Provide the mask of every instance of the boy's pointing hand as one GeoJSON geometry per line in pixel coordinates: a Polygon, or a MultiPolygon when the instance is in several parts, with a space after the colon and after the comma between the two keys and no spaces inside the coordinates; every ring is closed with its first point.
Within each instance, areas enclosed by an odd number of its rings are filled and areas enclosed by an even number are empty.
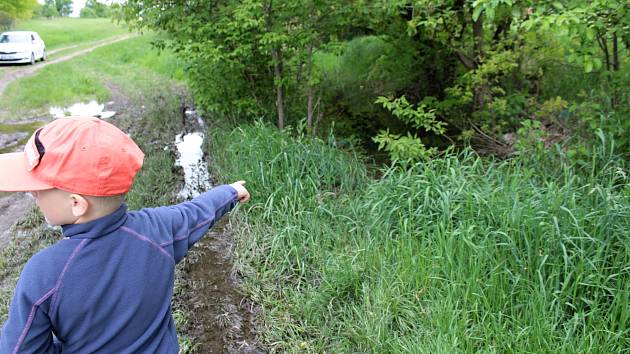
{"type": "Polygon", "coordinates": [[[231,184],[229,185],[236,189],[238,201],[242,203],[247,202],[250,198],[250,194],[249,192],[244,186],[246,182],[242,180],[238,181],[231,184]]]}

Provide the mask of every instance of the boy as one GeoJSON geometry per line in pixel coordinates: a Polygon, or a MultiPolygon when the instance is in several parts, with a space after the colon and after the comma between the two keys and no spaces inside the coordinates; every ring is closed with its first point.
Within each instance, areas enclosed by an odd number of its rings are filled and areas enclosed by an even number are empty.
{"type": "Polygon", "coordinates": [[[0,191],[30,191],[49,224],[62,226],[64,238],[31,258],[22,271],[10,307],[9,316],[0,333],[0,353],[178,353],[178,345],[170,304],[174,282],[174,266],[217,220],[234,207],[237,202],[246,202],[250,196],[242,181],[213,188],[193,200],[176,205],[128,212],[123,198],[131,187],[135,175],[141,167],[144,155],[131,138],[111,124],[94,117],[69,117],[56,120],[34,132],[23,152],[0,155],[0,191]]]}

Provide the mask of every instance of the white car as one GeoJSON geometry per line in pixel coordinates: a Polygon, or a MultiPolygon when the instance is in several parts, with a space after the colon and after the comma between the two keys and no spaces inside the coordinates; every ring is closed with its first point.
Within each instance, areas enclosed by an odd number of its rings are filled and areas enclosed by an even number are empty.
{"type": "Polygon", "coordinates": [[[37,33],[32,31],[13,31],[11,32],[4,32],[0,34],[0,63],[27,63],[34,64],[38,60],[46,60],[47,56],[46,55],[45,43],[37,33]]]}

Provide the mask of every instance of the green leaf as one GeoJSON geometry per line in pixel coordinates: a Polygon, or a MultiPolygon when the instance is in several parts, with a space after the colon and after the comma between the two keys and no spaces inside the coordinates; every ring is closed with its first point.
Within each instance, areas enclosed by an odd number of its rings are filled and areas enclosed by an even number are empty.
{"type": "Polygon", "coordinates": [[[584,66],[585,72],[588,73],[592,72],[593,68],[593,61],[589,59],[590,60],[585,61],[584,66]]]}
{"type": "Polygon", "coordinates": [[[473,21],[477,21],[480,16],[482,11],[484,10],[483,6],[479,6],[474,9],[472,17],[473,21]]]}

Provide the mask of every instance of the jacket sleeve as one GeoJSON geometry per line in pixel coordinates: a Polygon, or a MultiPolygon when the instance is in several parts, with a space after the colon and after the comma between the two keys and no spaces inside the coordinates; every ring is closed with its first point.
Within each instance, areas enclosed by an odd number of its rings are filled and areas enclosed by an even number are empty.
{"type": "Polygon", "coordinates": [[[18,282],[13,299],[10,306],[8,318],[4,325],[0,334],[0,353],[4,354],[27,353],[58,353],[58,346],[53,343],[53,332],[52,325],[47,313],[54,289],[44,290],[38,283],[37,269],[29,262],[25,267],[18,282]]]}
{"type": "Polygon", "coordinates": [[[215,223],[235,206],[237,202],[237,191],[232,187],[228,185],[222,185],[211,189],[195,198],[190,201],[171,206],[163,207],[152,209],[153,216],[158,219],[161,227],[165,227],[170,235],[167,243],[172,243],[174,259],[177,263],[182,260],[189,250],[215,223]]]}

